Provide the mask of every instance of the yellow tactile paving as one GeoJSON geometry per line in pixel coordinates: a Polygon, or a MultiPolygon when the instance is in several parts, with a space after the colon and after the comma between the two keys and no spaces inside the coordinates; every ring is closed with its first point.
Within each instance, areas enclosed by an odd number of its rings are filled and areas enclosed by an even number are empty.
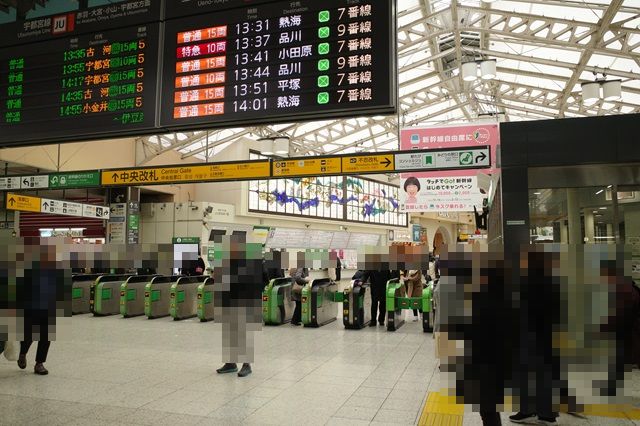
{"type": "Polygon", "coordinates": [[[419,426],[462,426],[464,411],[464,406],[456,403],[454,397],[450,397],[437,392],[429,392],[419,422],[419,426]]]}
{"type": "MultiPolygon", "coordinates": [[[[419,426],[461,426],[463,421],[464,413],[464,405],[456,403],[455,397],[447,396],[439,392],[429,392],[419,422],[419,426]]],[[[585,407],[584,414],[588,416],[625,419],[634,420],[640,420],[640,409],[634,407],[630,405],[590,405],[585,407]]],[[[511,397],[505,401],[505,410],[509,411],[511,397]]],[[[567,407],[561,407],[561,412],[567,412],[567,407]]]]}

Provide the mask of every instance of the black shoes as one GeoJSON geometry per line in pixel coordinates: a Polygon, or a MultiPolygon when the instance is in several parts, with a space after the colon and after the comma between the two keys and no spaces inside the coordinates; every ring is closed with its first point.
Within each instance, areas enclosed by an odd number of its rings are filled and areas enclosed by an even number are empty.
{"type": "Polygon", "coordinates": [[[216,370],[218,374],[232,373],[238,371],[237,365],[234,363],[225,363],[224,366],[216,370]]]}
{"type": "Polygon", "coordinates": [[[369,327],[375,327],[376,325],[376,321],[373,320],[369,322],[369,327]]]}
{"type": "Polygon", "coordinates": [[[34,373],[38,375],[46,375],[48,374],[48,370],[46,369],[42,363],[36,363],[34,367],[34,373]]]}
{"type": "Polygon", "coordinates": [[[299,322],[291,322],[291,325],[295,326],[299,326],[302,324],[299,322]]]}
{"type": "Polygon", "coordinates": [[[537,414],[533,413],[525,413],[519,412],[515,414],[510,416],[509,415],[509,420],[515,423],[525,423],[535,418],[537,414]]]}
{"type": "Polygon", "coordinates": [[[380,326],[384,326],[384,324],[385,326],[384,321],[380,321],[379,324],[380,326]]]}
{"type": "Polygon", "coordinates": [[[249,363],[243,363],[243,365],[241,369],[238,373],[238,377],[245,377],[252,373],[251,367],[249,363]]]}
{"type": "Polygon", "coordinates": [[[27,355],[20,354],[18,359],[17,363],[20,369],[25,369],[27,365],[26,356],[27,355]]]}

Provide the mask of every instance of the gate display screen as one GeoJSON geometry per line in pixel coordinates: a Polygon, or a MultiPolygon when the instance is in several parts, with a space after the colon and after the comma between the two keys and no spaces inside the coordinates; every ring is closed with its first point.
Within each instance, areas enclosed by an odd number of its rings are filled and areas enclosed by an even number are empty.
{"type": "Polygon", "coordinates": [[[394,113],[396,103],[396,87],[394,2],[387,0],[301,0],[257,4],[217,13],[210,13],[167,21],[165,32],[160,125],[174,128],[213,127],[321,119],[372,114],[394,113]]]}
{"type": "Polygon", "coordinates": [[[156,95],[156,83],[158,75],[159,24],[149,24],[47,41],[2,49],[0,63],[0,143],[5,146],[29,143],[29,141],[76,140],[83,137],[116,135],[136,133],[155,127],[156,95]]]}

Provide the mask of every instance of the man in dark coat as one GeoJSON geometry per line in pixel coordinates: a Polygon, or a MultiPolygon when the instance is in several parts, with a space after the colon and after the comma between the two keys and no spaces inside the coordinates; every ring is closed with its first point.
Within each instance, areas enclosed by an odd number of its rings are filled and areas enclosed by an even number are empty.
{"type": "Polygon", "coordinates": [[[216,312],[216,320],[222,324],[222,351],[225,362],[224,366],[217,370],[219,374],[237,372],[237,363],[242,362],[243,366],[238,373],[238,377],[244,377],[252,373],[250,364],[254,357],[254,346],[253,342],[254,332],[260,329],[262,322],[261,296],[264,285],[263,278],[262,248],[260,244],[246,244],[246,237],[243,235],[217,236],[215,242],[214,283],[214,301],[216,312]]]}
{"type": "MultiPolygon", "coordinates": [[[[386,286],[388,281],[394,278],[399,278],[399,274],[398,271],[390,271],[389,269],[381,269],[379,270],[365,270],[362,276],[362,282],[370,281],[371,297],[372,301],[371,310],[371,320],[369,324],[371,327],[376,326],[376,319],[381,326],[384,326],[386,314],[386,286]]],[[[385,265],[379,265],[383,268],[385,265]]],[[[388,263],[386,266],[388,268],[388,263]]]]}

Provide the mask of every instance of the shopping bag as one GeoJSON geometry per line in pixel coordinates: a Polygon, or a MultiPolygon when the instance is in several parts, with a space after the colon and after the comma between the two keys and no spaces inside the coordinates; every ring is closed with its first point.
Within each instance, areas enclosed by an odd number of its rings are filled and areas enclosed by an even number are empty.
{"type": "Polygon", "coordinates": [[[5,358],[9,361],[17,361],[19,356],[20,347],[18,343],[19,342],[9,341],[5,343],[4,354],[5,358]]]}

